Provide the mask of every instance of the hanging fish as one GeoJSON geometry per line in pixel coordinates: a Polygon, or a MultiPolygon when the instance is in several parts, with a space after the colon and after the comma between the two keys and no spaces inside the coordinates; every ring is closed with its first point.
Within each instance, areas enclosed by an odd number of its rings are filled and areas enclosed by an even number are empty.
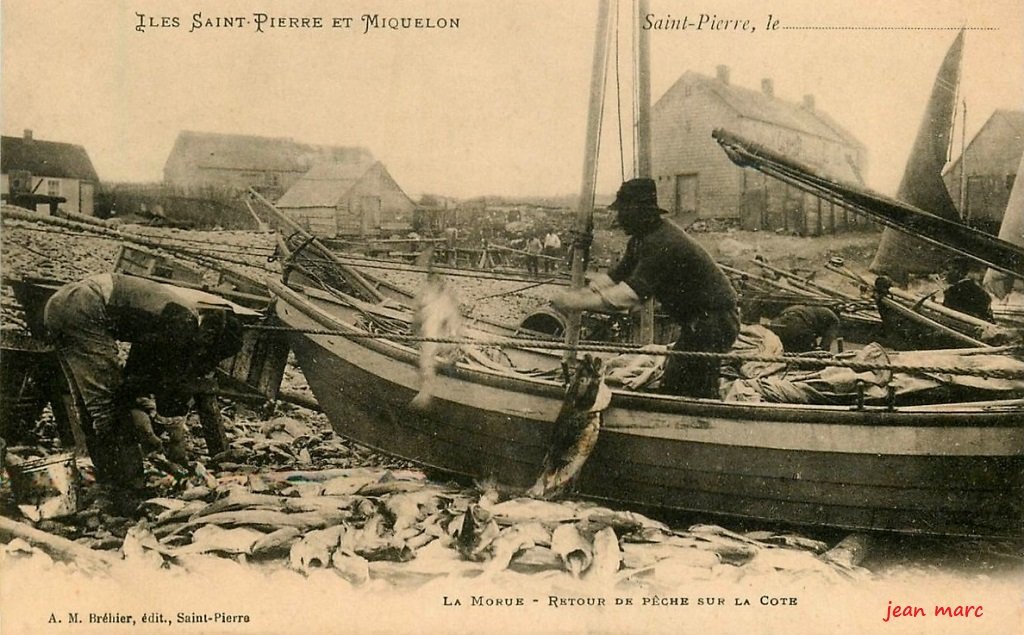
{"type": "Polygon", "coordinates": [[[576,477],[595,447],[601,425],[601,414],[610,404],[611,392],[604,382],[600,359],[586,355],[580,363],[573,379],[566,392],[562,406],[553,428],[551,443],[543,463],[543,472],[534,485],[528,490],[527,495],[537,498],[550,499],[562,493],[576,477]]]}
{"type": "MultiPolygon", "coordinates": [[[[416,299],[416,309],[413,324],[413,333],[424,338],[456,338],[460,334],[462,322],[458,299],[454,291],[443,275],[430,269],[416,299]]],[[[428,407],[433,397],[437,362],[448,364],[455,362],[459,352],[459,345],[424,341],[420,345],[419,371],[421,382],[419,391],[410,404],[414,407],[422,409],[428,407]]]]}

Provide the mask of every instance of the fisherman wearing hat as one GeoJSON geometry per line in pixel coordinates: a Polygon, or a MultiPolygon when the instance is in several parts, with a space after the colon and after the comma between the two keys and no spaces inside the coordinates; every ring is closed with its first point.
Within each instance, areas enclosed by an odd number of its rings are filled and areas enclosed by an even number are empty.
{"type": "Polygon", "coordinates": [[[991,322],[995,322],[991,306],[991,297],[981,284],[985,270],[963,257],[954,257],[948,264],[946,274],[947,287],[943,293],[943,306],[991,322]]]}
{"type": "MultiPolygon", "coordinates": [[[[678,227],[662,218],[664,211],[658,207],[656,185],[652,179],[638,178],[623,183],[609,209],[617,210],[617,223],[629,237],[625,253],[619,264],[606,275],[596,277],[587,289],[561,292],[551,301],[560,310],[620,310],[633,308],[652,296],[660,302],[662,308],[682,329],[672,350],[721,353],[729,351],[738,336],[740,325],[736,293],[727,277],[714,261],[710,254],[678,227]]],[[[663,392],[694,397],[719,398],[719,360],[669,356],[661,386],[663,392]]]]}

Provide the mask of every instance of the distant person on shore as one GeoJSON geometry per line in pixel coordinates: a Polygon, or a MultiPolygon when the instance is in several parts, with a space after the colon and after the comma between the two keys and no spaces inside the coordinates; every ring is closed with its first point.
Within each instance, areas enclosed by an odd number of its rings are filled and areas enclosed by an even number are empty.
{"type": "Polygon", "coordinates": [[[543,247],[543,254],[548,257],[544,259],[544,269],[545,273],[550,272],[553,265],[559,261],[553,259],[560,256],[562,244],[559,236],[553,229],[549,229],[544,238],[543,247]]]}
{"type": "MultiPolygon", "coordinates": [[[[651,296],[660,301],[662,308],[681,328],[681,333],[671,350],[724,353],[730,350],[739,333],[740,325],[737,296],[728,278],[707,251],[677,226],[662,219],[663,210],[658,207],[656,185],[652,179],[641,178],[623,182],[610,209],[616,210],[618,224],[629,237],[625,253],[618,265],[605,276],[594,279],[589,288],[562,292],[551,299],[554,306],[562,310],[620,310],[632,308],[651,296]]],[[[666,362],[661,390],[666,393],[696,397],[719,398],[720,359],[693,358],[673,355],[666,362]]]]}
{"type": "Polygon", "coordinates": [[[444,230],[446,253],[446,259],[449,265],[453,266],[456,265],[458,238],[458,231],[456,227],[448,226],[444,230]]]}
{"type": "Polygon", "coordinates": [[[981,284],[984,274],[984,268],[973,266],[967,258],[956,258],[951,261],[946,274],[947,287],[943,293],[943,305],[948,308],[994,323],[995,321],[991,306],[991,297],[981,284]]]}
{"type": "Polygon", "coordinates": [[[543,243],[535,233],[526,241],[525,250],[527,254],[526,261],[528,272],[532,275],[539,275],[539,264],[540,256],[543,250],[543,243]]]}
{"type": "Polygon", "coordinates": [[[816,350],[829,350],[838,333],[840,321],[838,315],[827,307],[820,306],[794,305],[787,308],[769,323],[769,327],[780,339],[786,352],[795,353],[816,350]]]}

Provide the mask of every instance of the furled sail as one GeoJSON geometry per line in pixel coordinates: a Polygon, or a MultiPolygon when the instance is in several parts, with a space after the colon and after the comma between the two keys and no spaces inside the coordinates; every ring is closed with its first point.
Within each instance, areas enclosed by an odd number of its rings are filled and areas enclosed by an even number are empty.
{"type": "MultiPolygon", "coordinates": [[[[938,73],[896,196],[899,200],[943,218],[959,221],[959,214],[941,178],[941,172],[946,161],[955,109],[963,47],[964,33],[962,29],[948,51],[938,73]]],[[[946,249],[924,242],[895,228],[889,227],[884,230],[871,270],[899,281],[905,281],[909,274],[928,274],[940,270],[951,255],[946,249]]]]}

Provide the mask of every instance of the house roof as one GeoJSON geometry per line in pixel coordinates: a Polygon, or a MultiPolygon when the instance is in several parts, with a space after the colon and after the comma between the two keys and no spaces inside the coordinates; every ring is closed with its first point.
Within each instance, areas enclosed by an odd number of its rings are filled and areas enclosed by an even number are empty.
{"type": "Polygon", "coordinates": [[[306,172],[316,162],[331,161],[372,161],[372,156],[367,148],[355,146],[330,146],[299,143],[290,138],[252,136],[248,135],[182,131],[178,136],[167,163],[175,159],[187,160],[202,168],[236,169],[245,170],[306,172]]]}
{"type": "Polygon", "coordinates": [[[1014,128],[1016,133],[1020,136],[1024,137],[1024,110],[1018,110],[998,109],[993,112],[992,118],[998,117],[1004,119],[1010,126],[1014,128]]]}
{"type": "Polygon", "coordinates": [[[68,178],[98,182],[98,176],[84,147],[79,145],[20,137],[3,136],[0,140],[0,172],[8,173],[14,170],[25,170],[36,176],[59,178],[68,178]]]}
{"type": "Polygon", "coordinates": [[[953,161],[948,164],[943,171],[943,176],[953,173],[962,160],[963,154],[969,151],[977,139],[986,133],[996,121],[1003,121],[1014,131],[1014,135],[1006,137],[1003,141],[1009,147],[1013,147],[1008,144],[1024,145],[1024,110],[995,109],[990,116],[967,145],[966,149],[953,161]]]}
{"type": "Polygon", "coordinates": [[[370,169],[381,164],[362,161],[342,163],[334,162],[317,164],[291,186],[277,202],[276,207],[282,208],[334,207],[370,169]]]}
{"type": "Polygon", "coordinates": [[[684,85],[697,86],[717,96],[740,116],[745,118],[764,122],[863,149],[865,146],[825,113],[817,109],[808,108],[801,104],[787,101],[763,92],[723,82],[717,79],[691,71],[686,71],[658,102],[684,85]]]}

